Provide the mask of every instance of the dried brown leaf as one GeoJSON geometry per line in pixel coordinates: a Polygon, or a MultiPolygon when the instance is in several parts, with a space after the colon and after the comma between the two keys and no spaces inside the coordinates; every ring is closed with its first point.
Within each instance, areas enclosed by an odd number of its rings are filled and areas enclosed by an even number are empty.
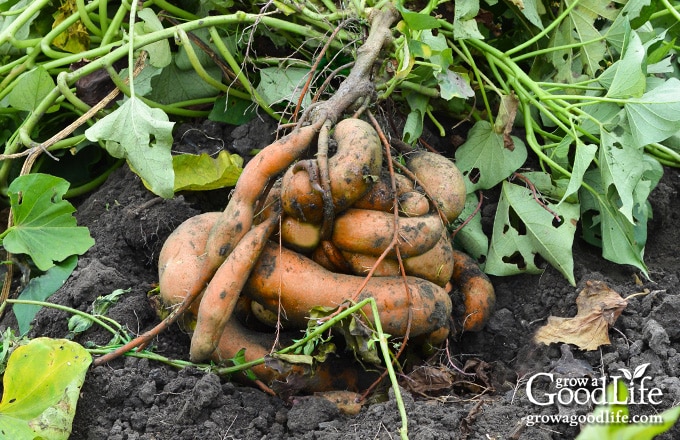
{"type": "Polygon", "coordinates": [[[601,346],[610,344],[608,332],[627,305],[627,301],[603,282],[599,281],[588,281],[585,288],[580,292],[576,300],[578,311],[576,316],[572,318],[565,318],[550,316],[547,324],[537,330],[534,336],[534,342],[547,344],[561,342],[575,345],[584,350],[594,350],[601,346]]]}

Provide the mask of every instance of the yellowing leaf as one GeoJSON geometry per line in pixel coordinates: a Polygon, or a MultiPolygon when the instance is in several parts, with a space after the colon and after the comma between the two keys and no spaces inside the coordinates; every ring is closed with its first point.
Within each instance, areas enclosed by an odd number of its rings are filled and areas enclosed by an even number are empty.
{"type": "Polygon", "coordinates": [[[3,438],[14,439],[32,439],[37,437],[54,440],[65,440],[69,438],[80,389],[84,381],[86,372],[91,362],[91,356],[83,347],[73,341],[44,338],[35,338],[27,345],[18,347],[10,356],[3,379],[4,390],[0,408],[0,430],[3,434],[3,438]]]}
{"type": "MultiPolygon", "coordinates": [[[[89,49],[90,37],[86,27],[79,19],[63,32],[52,40],[52,44],[58,48],[71,53],[78,53],[83,52],[89,49]]],[[[75,0],[65,0],[54,15],[53,29],[73,14],[78,14],[78,8],[75,0]]]]}
{"type": "Polygon", "coordinates": [[[578,311],[576,316],[572,318],[565,318],[550,316],[547,324],[537,330],[534,336],[534,342],[546,344],[561,342],[575,345],[584,350],[594,350],[601,346],[610,344],[608,333],[609,329],[616,321],[627,305],[627,301],[601,281],[587,281],[586,286],[579,294],[576,300],[578,311]]]}
{"type": "Polygon", "coordinates": [[[175,173],[174,191],[190,190],[199,191],[215,189],[227,187],[235,185],[242,170],[243,159],[238,155],[231,154],[226,151],[221,151],[215,159],[207,154],[196,155],[184,154],[173,156],[173,166],[175,173]]]}

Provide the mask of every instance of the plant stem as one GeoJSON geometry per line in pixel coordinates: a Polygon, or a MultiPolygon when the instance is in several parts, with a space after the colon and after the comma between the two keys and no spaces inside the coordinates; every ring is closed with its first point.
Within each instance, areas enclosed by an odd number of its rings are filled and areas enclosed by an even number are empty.
{"type": "Polygon", "coordinates": [[[67,312],[74,315],[77,315],[90,320],[97,324],[108,331],[114,336],[124,336],[124,338],[129,338],[122,332],[122,328],[114,329],[97,317],[91,314],[72,308],[58,304],[41,301],[13,299],[7,299],[6,302],[12,304],[20,304],[33,305],[43,307],[48,307],[67,312]]]}
{"type": "Polygon", "coordinates": [[[542,38],[546,36],[564,20],[578,4],[580,0],[573,0],[573,2],[554,20],[540,32],[530,39],[524,42],[505,52],[505,55],[509,57],[512,54],[523,50],[527,47],[538,42],[542,38]]]}

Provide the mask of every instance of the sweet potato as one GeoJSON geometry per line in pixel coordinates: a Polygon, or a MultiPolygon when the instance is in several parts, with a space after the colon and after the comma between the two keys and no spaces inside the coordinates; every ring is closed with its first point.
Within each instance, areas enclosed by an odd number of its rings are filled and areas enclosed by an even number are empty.
{"type": "Polygon", "coordinates": [[[410,191],[402,194],[398,197],[399,209],[399,213],[404,216],[409,217],[415,217],[422,216],[428,213],[430,209],[430,205],[426,196],[417,191],[410,191]]]}
{"type": "Polygon", "coordinates": [[[362,209],[368,209],[389,212],[393,211],[394,200],[403,194],[414,190],[413,182],[405,176],[401,174],[394,174],[395,178],[396,196],[393,192],[389,172],[383,172],[380,176],[379,180],[374,183],[368,193],[354,203],[351,207],[362,209]]]}
{"type": "Polygon", "coordinates": [[[454,268],[452,278],[452,283],[459,288],[462,296],[465,310],[465,315],[463,318],[463,329],[466,331],[478,331],[482,329],[490,318],[494,310],[496,300],[494,288],[489,279],[473,259],[464,253],[457,250],[453,250],[454,268]]]}
{"type": "MultiPolygon", "coordinates": [[[[379,211],[356,209],[351,208],[337,217],[333,229],[332,240],[340,250],[377,256],[381,255],[391,242],[394,234],[395,220],[393,214],[379,211]]],[[[444,228],[441,220],[435,213],[423,216],[399,219],[398,244],[401,256],[405,258],[423,254],[432,248],[439,240],[444,228]]],[[[389,255],[394,256],[396,252],[392,250],[389,255]]]]}
{"type": "MultiPolygon", "coordinates": [[[[382,165],[382,153],[381,144],[377,134],[370,124],[359,119],[344,119],[336,125],[333,136],[337,143],[337,151],[328,161],[331,194],[335,212],[341,212],[367,193],[372,185],[374,177],[379,175],[382,165]]],[[[290,168],[283,176],[282,206],[285,213],[302,221],[319,224],[323,217],[323,202],[321,192],[313,187],[309,177],[316,181],[316,176],[310,176],[306,170],[290,168]]]]}
{"type": "Polygon", "coordinates": [[[435,203],[443,213],[449,223],[455,220],[460,214],[464,208],[466,196],[466,188],[462,174],[452,161],[438,154],[430,152],[417,152],[410,156],[407,162],[407,166],[415,175],[418,179],[417,183],[423,187],[429,195],[433,197],[435,203]]]}
{"type": "MultiPolygon", "coordinates": [[[[356,275],[366,275],[370,271],[379,257],[370,255],[348,252],[342,252],[345,259],[350,265],[352,268],[352,273],[356,275]]],[[[380,263],[374,272],[373,276],[397,276],[401,273],[397,260],[385,258],[380,263]]]]}
{"type": "Polygon", "coordinates": [[[285,216],[282,220],[280,233],[283,244],[289,248],[303,253],[307,253],[311,252],[319,245],[321,236],[320,225],[303,222],[295,218],[289,216],[285,216]]]}
{"type": "Polygon", "coordinates": [[[203,361],[208,358],[216,348],[226,323],[231,317],[241,291],[254,265],[264,248],[269,237],[278,223],[278,215],[272,215],[269,219],[249,230],[239,242],[234,249],[220,266],[204,291],[198,310],[196,326],[191,340],[190,353],[190,359],[195,362],[203,361]]]}
{"type": "MultiPolygon", "coordinates": [[[[204,281],[199,278],[200,273],[206,257],[205,249],[210,229],[221,215],[221,212],[208,212],[190,218],[182,223],[173,231],[165,242],[159,254],[159,287],[162,303],[167,306],[171,306],[181,303],[190,291],[196,290],[201,291],[205,286],[204,281]]],[[[195,300],[191,306],[191,312],[196,315],[200,301],[195,300]]]]}
{"type": "Polygon", "coordinates": [[[316,134],[318,129],[318,124],[303,127],[296,130],[266,147],[249,162],[244,168],[233,191],[230,201],[220,217],[211,228],[205,249],[206,257],[199,275],[202,284],[207,283],[220,265],[226,258],[245,234],[252,226],[255,213],[255,204],[265,190],[270,179],[287,169],[306,150],[316,134]]]}
{"type": "MultiPolygon", "coordinates": [[[[304,392],[309,393],[342,389],[356,391],[365,390],[378,377],[375,373],[367,371],[356,362],[345,359],[333,358],[310,367],[302,364],[286,364],[270,356],[272,347],[275,341],[275,335],[271,333],[261,333],[247,329],[237,319],[233,319],[228,322],[220,339],[219,344],[212,356],[212,360],[220,364],[234,358],[240,350],[244,349],[244,356],[246,363],[267,357],[267,361],[252,367],[250,371],[267,386],[275,386],[276,382],[287,384],[286,392],[304,392]]],[[[240,373],[235,378],[243,382],[251,382],[244,373],[240,373]]]]}
{"type": "Polygon", "coordinates": [[[446,230],[441,235],[439,240],[434,247],[423,254],[413,257],[404,259],[403,263],[407,274],[426,279],[442,287],[446,285],[452,277],[454,265],[453,248],[446,230]]]}
{"type": "MultiPolygon", "coordinates": [[[[289,326],[306,329],[310,309],[316,306],[336,307],[353,297],[364,281],[364,277],[332,273],[309,259],[285,248],[280,249],[277,244],[271,243],[264,250],[242,293],[272,311],[279,310],[279,297],[289,326]]],[[[442,327],[447,327],[452,307],[448,293],[442,288],[428,281],[414,277],[372,277],[356,300],[373,297],[376,301],[384,331],[392,336],[403,336],[407,329],[409,310],[412,314],[411,335],[428,334],[442,327]],[[409,289],[410,295],[405,292],[405,282],[409,289]]],[[[368,307],[364,311],[371,320],[372,314],[368,307]]]]}

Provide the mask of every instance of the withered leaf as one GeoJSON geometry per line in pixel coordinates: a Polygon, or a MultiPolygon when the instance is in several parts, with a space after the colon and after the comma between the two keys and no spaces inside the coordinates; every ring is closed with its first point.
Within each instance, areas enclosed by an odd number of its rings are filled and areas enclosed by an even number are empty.
{"type": "Polygon", "coordinates": [[[538,329],[534,335],[534,342],[547,344],[561,342],[575,345],[584,350],[595,350],[602,345],[610,344],[608,332],[627,305],[627,301],[603,282],[599,281],[588,281],[585,288],[580,292],[576,300],[578,312],[574,318],[565,318],[550,316],[546,325],[538,329]]]}

